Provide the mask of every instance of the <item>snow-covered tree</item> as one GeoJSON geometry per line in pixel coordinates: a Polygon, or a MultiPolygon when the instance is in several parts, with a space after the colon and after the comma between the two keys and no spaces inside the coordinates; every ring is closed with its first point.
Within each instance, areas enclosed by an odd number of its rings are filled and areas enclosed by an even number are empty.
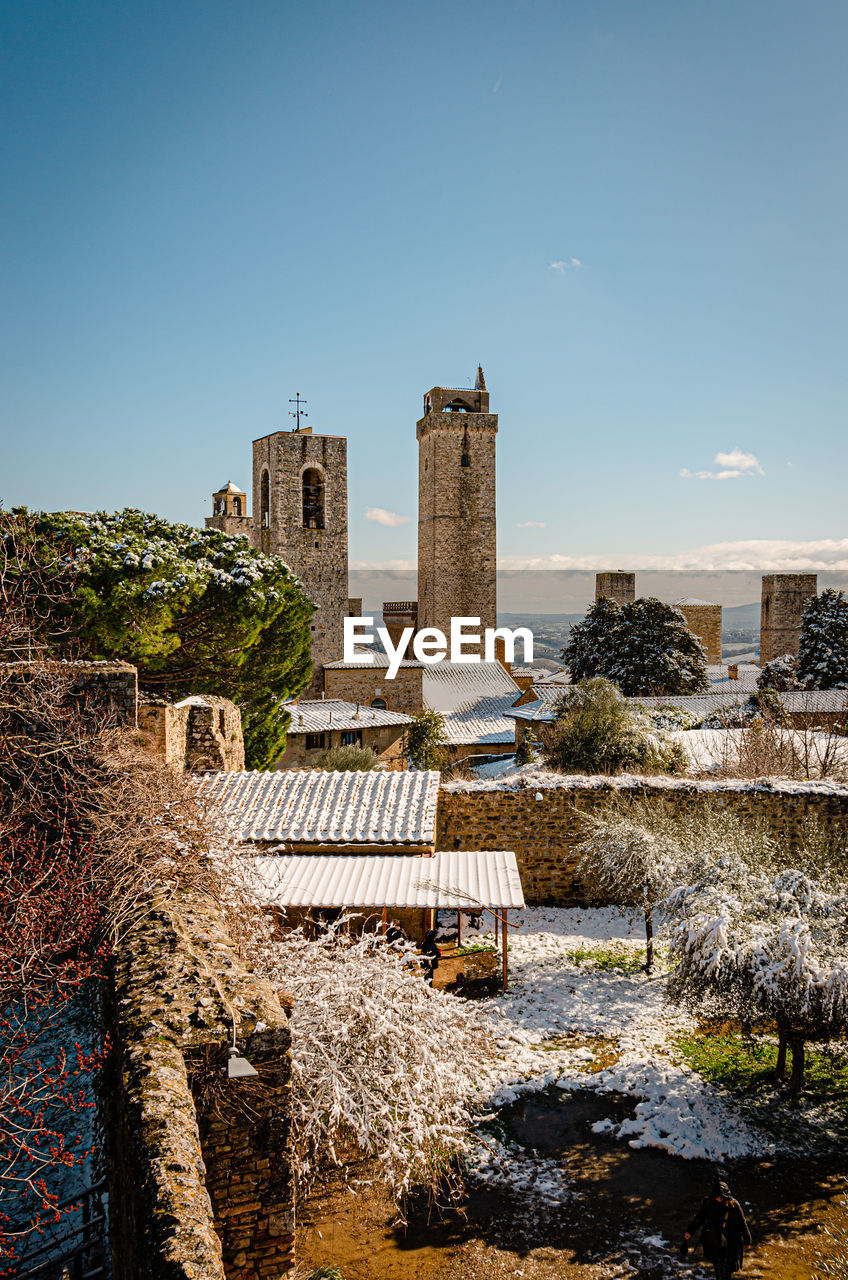
{"type": "Polygon", "coordinates": [[[567,687],[555,707],[555,720],[540,731],[546,763],[552,768],[564,772],[615,773],[627,768],[645,773],[680,772],[685,765],[685,756],[681,747],[639,710],[627,703],[615,685],[600,676],[567,687]]]}
{"type": "Polygon", "coordinates": [[[848,598],[843,592],[829,588],[810,599],[803,613],[797,668],[799,677],[808,689],[848,688],[848,598]]]}
{"type": "Polygon", "coordinates": [[[763,666],[758,677],[757,686],[759,690],[790,691],[799,689],[801,685],[797,673],[797,660],[794,654],[784,654],[763,666]]]}
{"type": "Polygon", "coordinates": [[[731,847],[718,860],[703,863],[695,880],[671,893],[668,905],[675,918],[670,940],[672,958],[678,963],[669,984],[672,997],[699,1011],[775,1022],[779,1038],[777,1076],[784,1079],[788,1047],[793,1055],[789,1090],[796,1093],[803,1085],[806,1041],[828,1039],[848,1030],[848,895],[843,888],[815,880],[799,869],[756,868],[731,847]]]}
{"type": "Polygon", "coordinates": [[[341,1164],[352,1150],[376,1158],[398,1201],[415,1185],[448,1190],[456,1180],[455,1161],[470,1149],[473,1117],[470,1101],[474,1082],[492,1055],[492,1035],[476,1008],[463,999],[435,990],[423,980],[414,953],[389,947],[374,932],[349,937],[339,926],[313,941],[297,930],[275,940],[256,918],[249,954],[256,970],[293,995],[292,1053],[293,1121],[296,1166],[301,1193],[317,1178],[323,1160],[341,1164]]]}
{"type": "Polygon", "coordinates": [[[593,892],[620,906],[629,913],[643,915],[646,936],[646,972],[652,972],[654,956],[654,912],[684,877],[690,854],[671,823],[651,824],[643,806],[636,806],[629,812],[613,808],[600,817],[586,817],[586,833],[579,843],[580,857],[578,872],[585,882],[591,884],[593,892]]]}
{"type": "Polygon", "coordinates": [[[671,606],[652,598],[642,598],[621,607],[603,597],[591,607],[583,620],[572,627],[562,655],[575,681],[594,676],[603,676],[617,684],[625,696],[676,696],[703,692],[708,686],[705,651],[699,640],[689,629],[682,614],[671,606]]]}

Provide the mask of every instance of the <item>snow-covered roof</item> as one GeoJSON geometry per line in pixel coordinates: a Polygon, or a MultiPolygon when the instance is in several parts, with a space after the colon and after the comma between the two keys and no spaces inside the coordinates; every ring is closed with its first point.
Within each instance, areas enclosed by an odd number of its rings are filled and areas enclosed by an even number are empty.
{"type": "Polygon", "coordinates": [[[515,855],[512,851],[448,851],[429,856],[331,855],[260,856],[253,859],[261,891],[269,905],[296,907],[378,908],[382,907],[443,909],[481,907],[524,908],[524,900],[515,855]]]}
{"type": "Polygon", "coordinates": [[[534,686],[559,685],[559,686],[571,684],[571,677],[570,673],[566,668],[552,672],[546,672],[540,675],[534,682],[534,686]]]}
{"type": "Polygon", "coordinates": [[[359,845],[401,845],[432,846],[435,840],[435,822],[440,776],[438,771],[372,771],[346,772],[324,771],[224,772],[206,773],[198,781],[201,798],[231,824],[243,841],[359,845]]]}
{"type": "Polygon", "coordinates": [[[759,666],[747,662],[739,661],[732,664],[737,666],[738,674],[736,679],[730,679],[728,664],[710,664],[705,668],[712,692],[725,689],[738,692],[745,691],[751,692],[756,689],[760,671],[759,666]]]}
{"type": "Polygon", "coordinates": [[[334,729],[347,730],[391,726],[402,727],[412,722],[409,715],[337,699],[301,701],[290,707],[291,715],[290,735],[318,732],[334,729]]]}
{"type": "Polygon", "coordinates": [[[552,704],[539,700],[517,707],[513,706],[505,713],[508,718],[514,720],[518,719],[530,722],[551,723],[555,718],[552,704]]]}
{"type": "Polygon", "coordinates": [[[700,606],[719,607],[713,602],[694,597],[685,597],[675,601],[675,607],[686,606],[700,606]]]}
{"type": "Polygon", "coordinates": [[[833,689],[831,690],[803,691],[792,691],[782,692],[778,694],[781,704],[787,713],[804,713],[838,712],[848,707],[848,689],[833,689]]]}
{"type": "Polygon", "coordinates": [[[632,705],[644,708],[673,707],[690,713],[702,719],[713,713],[731,709],[744,705],[749,701],[750,691],[738,688],[738,682],[732,682],[735,688],[698,695],[633,697],[626,700],[632,705]]]}
{"type": "Polygon", "coordinates": [[[513,743],[514,727],[506,714],[522,691],[500,662],[460,663],[446,661],[423,667],[423,700],[426,707],[444,715],[447,742],[452,745],[513,743]]]}

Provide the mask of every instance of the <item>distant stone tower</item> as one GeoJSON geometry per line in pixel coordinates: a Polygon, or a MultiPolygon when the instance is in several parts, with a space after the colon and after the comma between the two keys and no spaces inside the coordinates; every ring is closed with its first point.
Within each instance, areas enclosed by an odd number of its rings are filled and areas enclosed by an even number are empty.
{"type": "Polygon", "coordinates": [[[684,616],[688,629],[701,641],[706,653],[706,660],[709,665],[720,665],[722,658],[722,605],[696,598],[688,597],[676,601],[675,606],[684,616]]]}
{"type": "Polygon", "coordinates": [[[254,546],[281,557],[301,580],[306,593],[318,607],[312,621],[312,658],[315,671],[309,693],[319,693],[323,686],[322,665],[343,657],[343,620],[348,611],[348,549],[346,437],[313,434],[311,428],[273,433],[253,442],[253,476],[254,546]]]}
{"type": "Polygon", "coordinates": [[[596,580],[595,599],[607,598],[615,603],[620,607],[624,605],[635,601],[635,573],[620,571],[610,571],[596,573],[596,580]]]}
{"type": "Polygon", "coordinates": [[[809,599],[817,594],[817,575],[808,573],[772,574],[762,576],[760,655],[760,666],[786,654],[797,655],[798,651],[803,610],[809,599]]]}
{"type": "Polygon", "coordinates": [[[424,397],[424,415],[416,425],[419,453],[418,597],[417,610],[418,628],[437,627],[448,634],[452,615],[480,617],[482,628],[497,626],[495,452],[498,415],[489,413],[489,397],[482,370],[479,366],[474,389],[433,387],[424,397]]]}
{"type": "Polygon", "coordinates": [[[229,480],[226,485],[213,494],[213,515],[205,519],[206,529],[216,529],[225,533],[251,537],[253,523],[247,512],[247,495],[229,480]]]}

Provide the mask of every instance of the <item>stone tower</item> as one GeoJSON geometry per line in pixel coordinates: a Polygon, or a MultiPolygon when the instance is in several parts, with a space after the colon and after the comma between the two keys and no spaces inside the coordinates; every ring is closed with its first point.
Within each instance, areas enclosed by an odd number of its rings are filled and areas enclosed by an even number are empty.
{"type": "Polygon", "coordinates": [[[687,627],[702,644],[705,650],[707,663],[711,665],[720,665],[722,660],[722,605],[687,596],[675,602],[675,608],[683,614],[687,627]]]}
{"type": "Polygon", "coordinates": [[[595,599],[607,598],[615,603],[620,607],[635,601],[635,572],[615,571],[600,572],[596,574],[596,580],[595,599]]]}
{"type": "Polygon", "coordinates": [[[786,654],[797,655],[798,651],[803,610],[809,599],[817,594],[817,575],[808,573],[791,573],[762,575],[760,655],[760,666],[786,654]]]}
{"type": "Polygon", "coordinates": [[[247,495],[229,480],[226,485],[213,494],[213,515],[205,519],[206,528],[219,530],[224,533],[251,537],[253,523],[247,513],[247,495]]]}
{"type": "Polygon", "coordinates": [[[449,634],[451,616],[480,616],[482,628],[497,627],[495,455],[498,415],[489,413],[489,395],[479,366],[474,389],[433,387],[424,397],[424,414],[415,427],[419,446],[418,612],[418,628],[437,627],[449,634]]]}
{"type": "Polygon", "coordinates": [[[282,558],[299,578],[317,608],[311,624],[314,673],[310,694],[321,691],[323,664],[343,657],[343,620],[348,611],[348,550],[346,437],[313,434],[311,428],[273,433],[253,442],[253,474],[254,546],[282,558]]]}

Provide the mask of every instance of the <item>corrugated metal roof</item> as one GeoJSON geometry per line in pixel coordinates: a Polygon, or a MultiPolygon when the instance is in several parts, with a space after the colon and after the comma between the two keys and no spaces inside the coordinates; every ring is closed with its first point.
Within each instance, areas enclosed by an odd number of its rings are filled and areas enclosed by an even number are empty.
{"type": "Polygon", "coordinates": [[[452,745],[469,744],[508,744],[514,742],[514,726],[505,714],[522,691],[500,662],[459,663],[446,661],[424,667],[423,684],[423,698],[425,706],[444,715],[447,741],[452,745]]]}
{"type": "Polygon", "coordinates": [[[349,772],[317,771],[233,772],[208,773],[198,780],[201,797],[230,822],[243,841],[336,844],[433,846],[435,838],[435,823],[440,775],[438,771],[373,771],[349,772]]]}
{"type": "Polygon", "coordinates": [[[336,699],[302,701],[290,707],[292,719],[288,734],[326,731],[330,729],[353,730],[369,727],[392,726],[405,726],[411,722],[411,716],[400,713],[336,699]]]}
{"type": "Polygon", "coordinates": [[[300,907],[378,908],[382,907],[447,909],[479,906],[522,909],[525,905],[514,852],[510,851],[448,851],[429,857],[371,855],[261,856],[254,860],[260,887],[269,905],[300,907]]]}

